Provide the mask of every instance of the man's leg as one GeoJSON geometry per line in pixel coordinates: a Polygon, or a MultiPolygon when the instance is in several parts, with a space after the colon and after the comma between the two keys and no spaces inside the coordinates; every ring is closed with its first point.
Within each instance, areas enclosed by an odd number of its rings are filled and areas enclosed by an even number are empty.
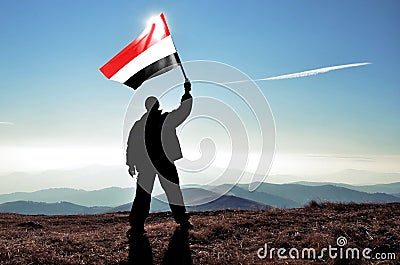
{"type": "Polygon", "coordinates": [[[131,211],[129,216],[129,220],[132,230],[129,230],[133,233],[139,233],[139,234],[144,232],[144,224],[150,210],[151,194],[153,188],[155,177],[155,173],[147,172],[141,172],[138,176],[135,198],[133,202],[131,211]]]}
{"type": "Polygon", "coordinates": [[[186,210],[183,199],[182,192],[179,185],[179,179],[176,167],[174,164],[168,161],[169,162],[161,163],[163,164],[159,171],[159,177],[160,183],[165,192],[167,196],[172,213],[175,221],[182,225],[191,224],[187,221],[189,220],[189,215],[186,210]]]}

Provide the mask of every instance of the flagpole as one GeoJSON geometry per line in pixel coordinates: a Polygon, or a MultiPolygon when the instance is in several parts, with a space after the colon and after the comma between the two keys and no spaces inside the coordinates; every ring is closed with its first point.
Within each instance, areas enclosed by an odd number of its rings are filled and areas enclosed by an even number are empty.
{"type": "Polygon", "coordinates": [[[184,77],[185,78],[185,82],[189,81],[188,77],[187,77],[182,64],[183,63],[179,63],[181,69],[184,77]]]}
{"type": "Polygon", "coordinates": [[[185,93],[187,93],[191,90],[190,87],[190,82],[186,74],[181,61],[179,56],[178,52],[176,52],[176,56],[178,61],[178,63],[180,67],[185,80],[185,86],[184,84],[185,89],[185,93]],[[186,84],[187,83],[189,83],[189,87],[187,89],[186,84]]]}
{"type": "Polygon", "coordinates": [[[176,53],[176,59],[180,67],[184,77],[186,83],[187,82],[189,81],[189,80],[186,74],[184,69],[179,55],[177,51],[176,53]]]}

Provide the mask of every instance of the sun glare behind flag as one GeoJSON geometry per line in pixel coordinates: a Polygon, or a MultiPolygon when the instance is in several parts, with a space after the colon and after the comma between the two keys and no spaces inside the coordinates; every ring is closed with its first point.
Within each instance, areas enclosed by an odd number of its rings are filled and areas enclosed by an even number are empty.
{"type": "Polygon", "coordinates": [[[136,89],[145,81],[153,77],[166,72],[180,65],[180,60],[174,45],[163,12],[158,16],[152,18],[149,24],[141,34],[108,62],[99,69],[107,78],[124,84],[134,89],[136,89]]]}

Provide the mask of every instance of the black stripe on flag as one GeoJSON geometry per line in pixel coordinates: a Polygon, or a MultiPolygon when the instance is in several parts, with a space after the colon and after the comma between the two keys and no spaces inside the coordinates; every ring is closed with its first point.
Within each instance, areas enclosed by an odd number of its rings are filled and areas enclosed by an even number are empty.
{"type": "Polygon", "coordinates": [[[177,53],[173,53],[173,54],[167,56],[153,63],[142,69],[132,76],[126,81],[125,80],[124,84],[134,89],[135,90],[145,81],[150,78],[157,76],[166,72],[177,66],[181,63],[180,59],[177,53]]]}

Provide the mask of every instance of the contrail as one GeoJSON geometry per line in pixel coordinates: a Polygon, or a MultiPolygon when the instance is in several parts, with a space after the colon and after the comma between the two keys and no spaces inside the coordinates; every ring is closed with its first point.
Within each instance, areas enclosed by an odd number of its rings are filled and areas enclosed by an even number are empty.
{"type": "Polygon", "coordinates": [[[9,125],[14,125],[14,123],[12,122],[0,122],[0,124],[9,125]]]}
{"type": "Polygon", "coordinates": [[[303,77],[324,73],[332,71],[346,68],[357,67],[367,65],[372,63],[369,62],[366,62],[362,63],[356,63],[341,65],[327,67],[310,70],[294,73],[276,76],[258,79],[252,80],[244,80],[221,83],[224,84],[230,84],[241,83],[251,81],[263,81],[276,80],[289,79],[303,77]]]}

